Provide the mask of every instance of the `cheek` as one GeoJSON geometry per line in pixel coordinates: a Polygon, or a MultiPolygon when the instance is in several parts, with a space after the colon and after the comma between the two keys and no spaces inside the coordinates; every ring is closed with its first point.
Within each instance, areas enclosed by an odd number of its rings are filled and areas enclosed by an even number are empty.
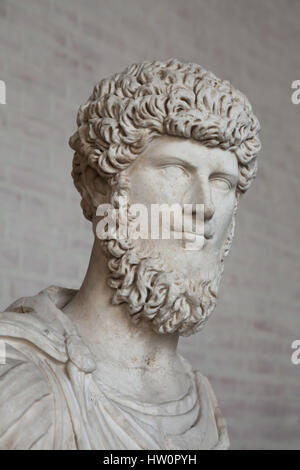
{"type": "Polygon", "coordinates": [[[151,198],[155,197],[155,192],[152,183],[153,177],[147,171],[143,169],[139,169],[139,171],[130,175],[130,203],[134,204],[138,203],[139,204],[147,204],[151,202],[151,198]]]}
{"type": "Polygon", "coordinates": [[[181,201],[182,198],[187,186],[185,182],[174,178],[169,178],[167,179],[163,173],[154,169],[149,168],[143,169],[137,173],[131,175],[131,189],[130,193],[131,197],[131,203],[141,203],[147,205],[158,203],[168,203],[172,204],[181,201]]]}
{"type": "Polygon", "coordinates": [[[232,219],[234,210],[235,202],[235,196],[233,193],[232,196],[227,198],[220,203],[217,208],[215,213],[216,229],[217,234],[216,238],[217,244],[221,247],[227,236],[228,230],[230,226],[232,219]]]}

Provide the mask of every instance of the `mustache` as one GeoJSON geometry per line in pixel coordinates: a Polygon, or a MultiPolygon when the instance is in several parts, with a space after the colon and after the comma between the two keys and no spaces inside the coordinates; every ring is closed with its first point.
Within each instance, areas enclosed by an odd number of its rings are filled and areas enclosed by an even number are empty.
{"type": "Polygon", "coordinates": [[[171,225],[171,232],[175,232],[184,235],[203,237],[208,240],[213,238],[215,232],[212,228],[212,227],[204,225],[204,229],[197,230],[197,228],[196,227],[191,230],[193,231],[182,229],[178,229],[178,227],[175,227],[171,225]]]}
{"type": "Polygon", "coordinates": [[[192,214],[184,214],[183,218],[176,219],[175,215],[170,225],[171,231],[182,234],[187,234],[187,235],[203,237],[207,240],[213,238],[214,232],[212,225],[207,223],[206,221],[201,218],[196,217],[192,214]]]}

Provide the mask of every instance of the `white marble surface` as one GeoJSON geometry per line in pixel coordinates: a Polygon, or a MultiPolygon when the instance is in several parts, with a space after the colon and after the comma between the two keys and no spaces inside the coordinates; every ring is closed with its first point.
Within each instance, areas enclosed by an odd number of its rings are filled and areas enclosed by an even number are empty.
{"type": "Polygon", "coordinates": [[[91,221],[95,235],[99,221],[96,211],[99,204],[110,202],[118,212],[118,197],[126,195],[131,203],[141,203],[148,207],[155,203],[204,204],[204,242],[192,251],[186,250],[186,240],[145,240],[117,239],[101,240],[96,236],[86,277],[78,292],[52,287],[33,297],[19,300],[0,316],[1,336],[6,344],[6,364],[0,366],[1,381],[0,406],[0,447],[5,448],[155,449],[201,449],[228,448],[229,442],[225,423],[207,379],[193,369],[176,351],[179,337],[195,333],[203,327],[214,309],[226,257],[232,241],[239,198],[249,187],[256,173],[256,157],[261,145],[258,138],[259,124],[245,96],[196,64],[182,64],[175,60],[158,62],[133,65],[123,72],[99,83],[88,101],[78,112],[78,129],[69,141],[75,151],[73,171],[74,182],[81,195],[84,215],[91,221]]]}

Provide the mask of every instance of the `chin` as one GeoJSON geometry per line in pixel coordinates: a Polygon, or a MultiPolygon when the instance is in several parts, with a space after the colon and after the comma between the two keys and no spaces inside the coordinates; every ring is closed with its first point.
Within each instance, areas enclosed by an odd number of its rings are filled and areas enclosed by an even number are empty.
{"type": "Polygon", "coordinates": [[[147,320],[151,328],[159,335],[176,333],[182,336],[189,336],[203,328],[215,307],[219,285],[223,269],[223,263],[211,263],[209,269],[201,270],[201,259],[195,258],[195,253],[185,251],[174,256],[172,249],[167,252],[149,250],[149,244],[142,244],[143,250],[138,242],[132,248],[123,250],[123,256],[116,255],[115,246],[109,242],[105,244],[108,255],[108,266],[111,272],[108,282],[114,291],[112,300],[113,304],[126,303],[128,312],[134,323],[138,324],[142,320],[147,320]],[[192,268],[188,260],[193,260],[192,268]],[[209,277],[205,275],[207,270],[209,273],[209,277]]]}

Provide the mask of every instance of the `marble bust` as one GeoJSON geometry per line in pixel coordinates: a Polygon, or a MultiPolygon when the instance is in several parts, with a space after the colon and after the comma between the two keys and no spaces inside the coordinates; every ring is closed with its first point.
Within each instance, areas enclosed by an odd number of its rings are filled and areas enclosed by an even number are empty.
{"type": "MultiPolygon", "coordinates": [[[[97,84],[87,102],[80,107],[77,118],[77,130],[69,140],[74,153],[72,177],[82,199],[81,204],[84,216],[91,221],[95,239],[86,276],[78,291],[52,285],[33,297],[20,298],[0,314],[0,339],[5,345],[5,359],[0,362],[0,449],[228,449],[229,443],[226,425],[209,381],[191,366],[176,350],[179,337],[193,334],[203,328],[215,307],[225,258],[229,251],[234,232],[235,218],[239,201],[256,175],[260,125],[246,97],[232,86],[196,64],[172,60],[136,63],[97,84]],[[193,205],[188,216],[192,224],[191,232],[183,231],[178,239],[116,237],[112,234],[101,238],[97,229],[101,219],[96,208],[109,202],[117,214],[121,214],[120,197],[128,199],[128,225],[135,224],[136,215],[129,210],[136,203],[148,208],[154,204],[193,205]],[[203,231],[198,233],[194,222],[198,206],[202,208],[203,231]],[[194,249],[185,249],[190,238],[195,242],[194,249]]],[[[177,232],[173,219],[170,231],[177,232]]]]}

